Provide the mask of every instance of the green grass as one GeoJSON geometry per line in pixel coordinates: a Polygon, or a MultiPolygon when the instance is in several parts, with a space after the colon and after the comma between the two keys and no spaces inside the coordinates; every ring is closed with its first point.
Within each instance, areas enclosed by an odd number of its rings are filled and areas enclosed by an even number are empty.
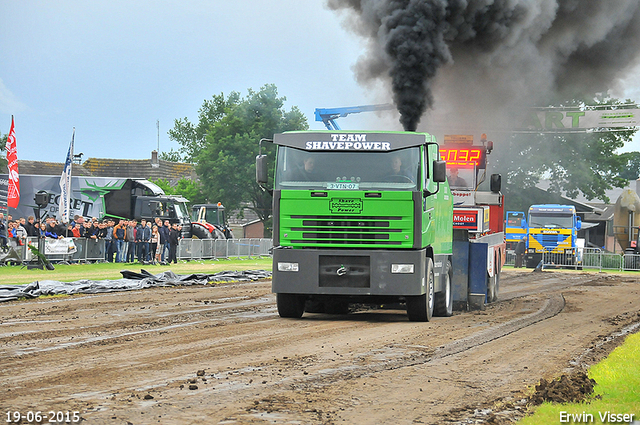
{"type": "MultiPolygon", "coordinates": [[[[602,399],[595,399],[588,403],[560,404],[544,403],[536,409],[535,413],[519,422],[521,425],[560,424],[560,412],[567,412],[571,414],[580,414],[584,412],[593,415],[593,421],[585,422],[599,424],[608,422],[601,422],[600,415],[609,412],[613,414],[634,414],[633,419],[640,421],[640,334],[636,333],[627,337],[623,345],[616,348],[606,359],[590,368],[589,377],[595,379],[596,383],[594,394],[602,399]]],[[[618,421],[610,423],[626,423],[618,421]]]]}
{"type": "Polygon", "coordinates": [[[256,270],[271,270],[272,258],[259,258],[209,260],[181,262],[164,266],[160,265],[144,265],[137,263],[132,264],[120,263],[81,264],[64,265],[55,264],[55,270],[41,270],[37,269],[29,270],[20,266],[12,266],[0,267],[0,285],[19,285],[41,280],[53,280],[67,282],[85,279],[92,280],[101,280],[118,279],[122,277],[120,270],[128,270],[138,272],[143,268],[154,275],[169,270],[177,274],[205,273],[211,274],[223,271],[256,270]]]}

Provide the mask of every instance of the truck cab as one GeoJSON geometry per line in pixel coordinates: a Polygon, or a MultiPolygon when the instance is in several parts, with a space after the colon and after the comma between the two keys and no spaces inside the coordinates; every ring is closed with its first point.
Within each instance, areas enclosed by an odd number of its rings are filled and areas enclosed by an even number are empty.
{"type": "MultiPolygon", "coordinates": [[[[446,181],[445,164],[440,159],[436,139],[425,133],[328,131],[324,132],[291,132],[274,135],[273,143],[277,146],[273,195],[274,239],[272,289],[277,295],[278,312],[283,317],[301,317],[305,311],[346,312],[350,303],[405,303],[410,320],[429,321],[433,314],[451,315],[452,196],[446,181]]],[[[257,182],[266,184],[266,157],[258,156],[256,166],[257,182]]]]}
{"type": "Polygon", "coordinates": [[[574,205],[544,204],[530,206],[528,216],[528,227],[525,259],[527,267],[532,268],[537,266],[542,259],[546,263],[553,263],[557,265],[566,265],[571,266],[576,265],[581,259],[580,251],[578,246],[577,231],[582,228],[581,218],[577,214],[574,205]]]}

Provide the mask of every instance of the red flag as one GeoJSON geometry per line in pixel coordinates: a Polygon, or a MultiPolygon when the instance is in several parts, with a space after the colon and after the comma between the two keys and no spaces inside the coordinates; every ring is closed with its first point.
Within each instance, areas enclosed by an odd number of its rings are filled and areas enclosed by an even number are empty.
{"type": "Polygon", "coordinates": [[[17,208],[19,203],[20,196],[18,167],[17,150],[13,115],[12,117],[12,121],[6,144],[6,148],[9,174],[8,195],[7,203],[8,207],[17,208]]]}

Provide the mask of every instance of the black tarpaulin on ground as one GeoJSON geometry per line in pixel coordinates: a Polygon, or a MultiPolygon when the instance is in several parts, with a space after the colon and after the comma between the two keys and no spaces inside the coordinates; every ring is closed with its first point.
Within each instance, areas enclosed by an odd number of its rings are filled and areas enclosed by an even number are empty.
{"type": "Polygon", "coordinates": [[[21,298],[35,298],[43,295],[78,294],[89,294],[136,290],[154,287],[173,286],[205,285],[212,282],[247,281],[252,281],[269,278],[272,272],[261,270],[233,271],[225,271],[213,274],[200,274],[178,275],[169,270],[154,276],[143,268],[140,273],[126,270],[121,271],[123,278],[115,280],[103,280],[99,281],[87,280],[80,280],[72,282],[64,282],[49,280],[36,281],[26,285],[12,285],[0,286],[0,302],[15,300],[21,298]]]}

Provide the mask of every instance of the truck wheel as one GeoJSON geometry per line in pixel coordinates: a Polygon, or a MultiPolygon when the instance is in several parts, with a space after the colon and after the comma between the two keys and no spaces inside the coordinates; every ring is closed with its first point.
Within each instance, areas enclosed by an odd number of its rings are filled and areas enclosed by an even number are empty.
{"type": "Polygon", "coordinates": [[[427,258],[425,274],[426,286],[426,293],[418,296],[407,296],[406,299],[407,314],[410,321],[430,321],[433,315],[434,303],[434,281],[433,262],[431,258],[427,258]]]}
{"type": "Polygon", "coordinates": [[[435,294],[435,299],[434,316],[449,317],[453,315],[453,298],[451,289],[452,275],[452,270],[450,262],[447,260],[443,276],[444,290],[435,294]]]}
{"type": "Polygon", "coordinates": [[[308,299],[305,303],[305,312],[312,313],[324,313],[325,311],[324,302],[320,300],[311,298],[313,299],[308,299]]]}
{"type": "Polygon", "coordinates": [[[287,318],[301,318],[304,312],[305,308],[305,297],[301,295],[295,294],[281,293],[276,294],[277,307],[280,317],[287,318]]]}
{"type": "Polygon", "coordinates": [[[211,233],[203,226],[195,224],[197,223],[192,223],[192,237],[198,239],[210,239],[211,237],[211,233]]]}

